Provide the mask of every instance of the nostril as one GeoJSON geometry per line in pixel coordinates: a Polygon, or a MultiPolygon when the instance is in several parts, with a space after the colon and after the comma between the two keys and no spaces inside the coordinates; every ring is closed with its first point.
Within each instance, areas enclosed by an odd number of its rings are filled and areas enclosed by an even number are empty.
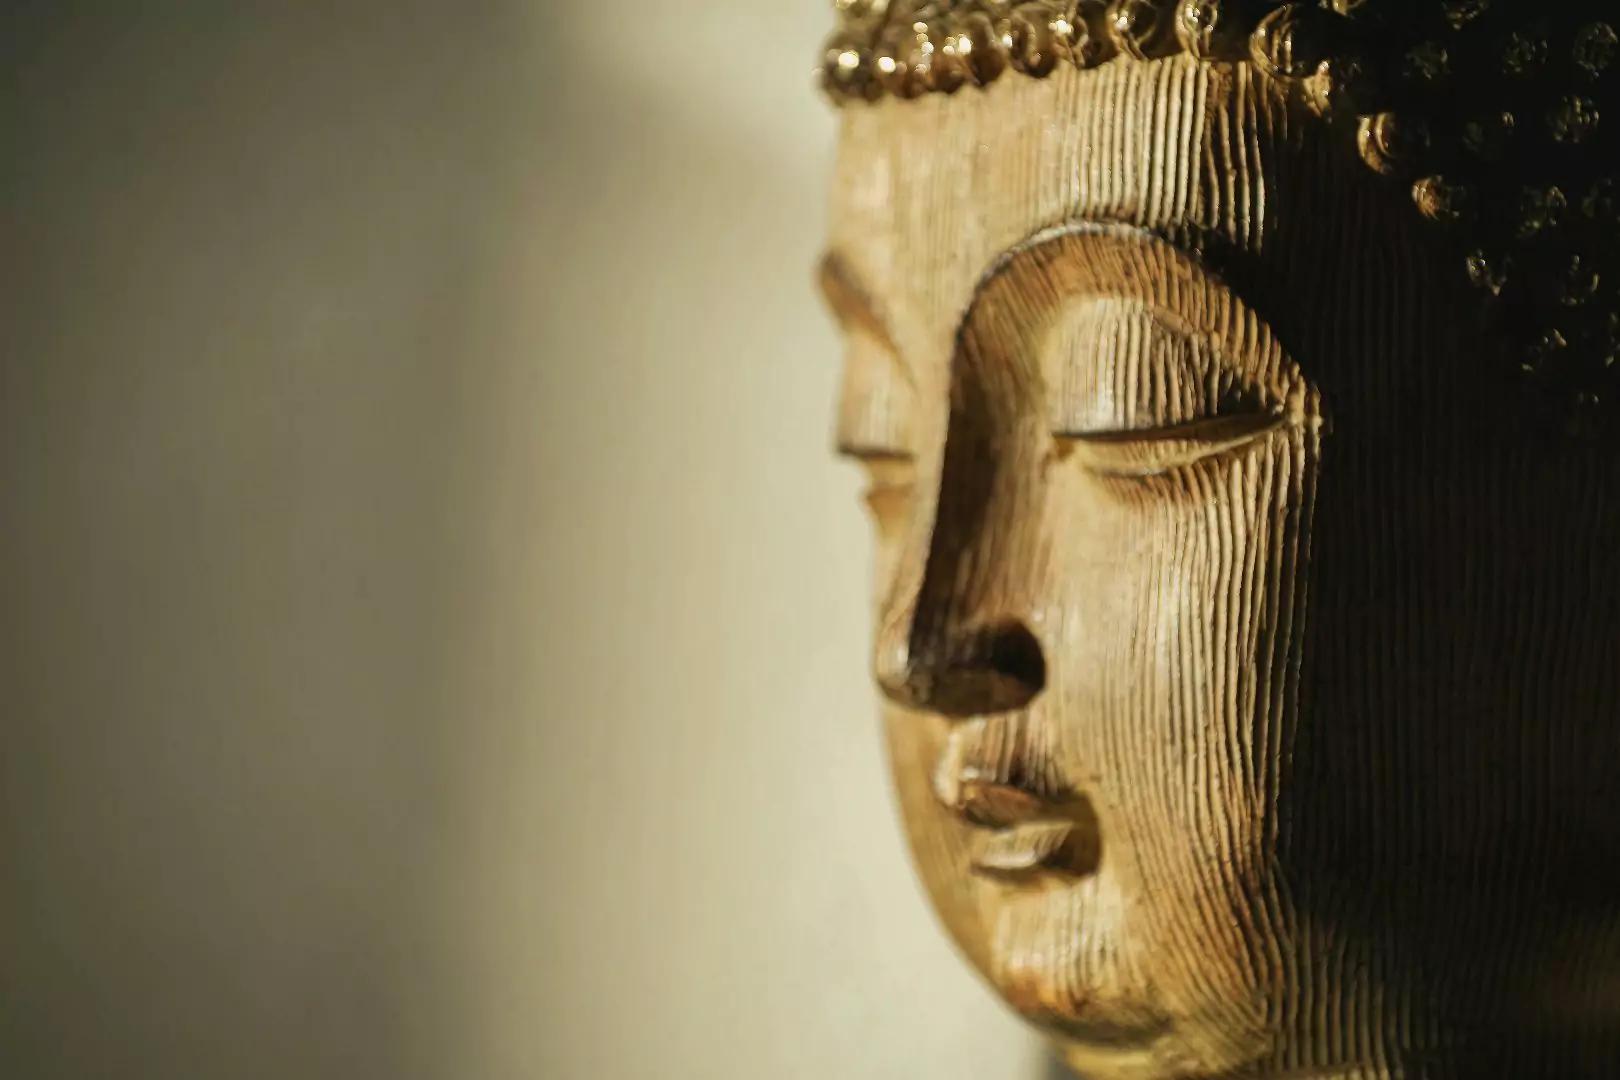
{"type": "Polygon", "coordinates": [[[1021,623],[1013,622],[997,628],[991,632],[988,650],[990,667],[1012,682],[1024,688],[1026,695],[1020,705],[1035,697],[1046,685],[1046,669],[1043,650],[1032,632],[1021,623]]]}
{"type": "Polygon", "coordinates": [[[1012,711],[1024,707],[1044,690],[1046,678],[1044,653],[1037,638],[1021,622],[1009,621],[915,643],[904,651],[905,663],[884,665],[880,659],[880,682],[889,699],[906,706],[961,718],[1012,711]]]}

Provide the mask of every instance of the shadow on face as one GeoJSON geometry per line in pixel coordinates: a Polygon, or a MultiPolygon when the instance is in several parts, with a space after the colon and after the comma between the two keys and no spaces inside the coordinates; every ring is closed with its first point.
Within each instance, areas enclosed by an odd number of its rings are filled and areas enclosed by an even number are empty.
{"type": "Polygon", "coordinates": [[[1460,1075],[1510,1062],[1525,1075],[1607,1075],[1620,1025],[1620,811],[1611,780],[1620,764],[1620,702],[1613,659],[1620,640],[1620,578],[1613,555],[1620,530],[1613,451],[1543,429],[1491,334],[1479,298],[1456,280],[1453,244],[1420,231],[1404,206],[1376,191],[1352,197],[1328,163],[1278,181],[1293,200],[1279,208],[1273,255],[1287,255],[1286,288],[1253,282],[1279,332],[1321,392],[1329,419],[1310,527],[1297,725],[1279,792],[1279,862],[1299,919],[1296,947],[1321,981],[1341,988],[1380,987],[1402,1016],[1389,1041],[1460,1075]]]}

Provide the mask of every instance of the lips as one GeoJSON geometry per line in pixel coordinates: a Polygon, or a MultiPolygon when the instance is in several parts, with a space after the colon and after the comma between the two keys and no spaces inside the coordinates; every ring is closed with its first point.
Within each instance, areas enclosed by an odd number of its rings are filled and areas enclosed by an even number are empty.
{"type": "Polygon", "coordinates": [[[1101,858],[1101,833],[1092,801],[1066,784],[1052,783],[1056,771],[1045,761],[1031,760],[1022,731],[1009,741],[1006,729],[991,731],[982,724],[956,729],[935,773],[934,791],[940,803],[973,829],[969,850],[974,873],[1005,884],[1030,883],[1052,878],[1076,880],[1096,873],[1101,858]]]}
{"type": "Polygon", "coordinates": [[[1031,824],[993,832],[977,837],[973,846],[973,867],[981,876],[1012,881],[1032,880],[1047,875],[1080,878],[1096,871],[1100,850],[1095,832],[1089,833],[1072,822],[1050,821],[1031,824]]]}

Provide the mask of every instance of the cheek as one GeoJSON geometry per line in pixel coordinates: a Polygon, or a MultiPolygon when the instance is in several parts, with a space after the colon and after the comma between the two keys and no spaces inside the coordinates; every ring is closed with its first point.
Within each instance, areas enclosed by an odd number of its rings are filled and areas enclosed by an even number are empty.
{"type": "Polygon", "coordinates": [[[1065,488],[1054,535],[1065,536],[1067,579],[1054,584],[1048,622],[1060,627],[1051,668],[1063,740],[1074,774],[1096,790],[1113,871],[1131,882],[1152,923],[1194,951],[1220,941],[1243,952],[1232,915],[1255,904],[1270,862],[1278,770],[1292,726],[1303,581],[1299,550],[1310,503],[1304,443],[1290,435],[1249,452],[1144,482],[1075,477],[1065,488]],[[1187,925],[1189,909],[1208,915],[1196,925],[1187,925]]]}

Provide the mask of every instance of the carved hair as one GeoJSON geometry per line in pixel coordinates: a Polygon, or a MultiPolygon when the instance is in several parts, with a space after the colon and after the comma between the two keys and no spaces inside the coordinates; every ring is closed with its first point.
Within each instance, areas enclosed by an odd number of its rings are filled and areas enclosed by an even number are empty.
{"type": "Polygon", "coordinates": [[[835,0],[840,24],[823,57],[822,85],[839,105],[983,88],[1010,72],[1041,79],[1063,66],[1093,68],[1111,62],[1156,61],[1180,54],[1209,65],[1248,63],[1296,88],[1301,104],[1337,128],[1365,165],[1393,183],[1407,185],[1418,213],[1444,231],[1510,346],[1509,360],[1568,432],[1613,437],[1620,411],[1620,162],[1620,42],[1610,4],[1586,0],[1339,0],[1280,4],[1269,0],[835,0]]]}

